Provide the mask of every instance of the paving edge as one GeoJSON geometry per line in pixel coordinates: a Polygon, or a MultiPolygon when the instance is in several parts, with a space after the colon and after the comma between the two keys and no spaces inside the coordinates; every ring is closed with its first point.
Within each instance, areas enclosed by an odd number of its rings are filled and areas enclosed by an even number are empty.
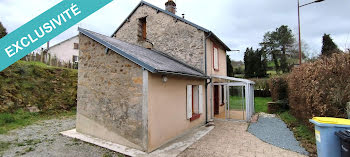
{"type": "Polygon", "coordinates": [[[165,146],[158,149],[149,154],[145,152],[132,148],[118,144],[105,140],[94,137],[84,134],[77,132],[76,129],[60,132],[60,134],[61,134],[68,137],[78,139],[107,149],[127,155],[133,157],[140,156],[144,157],[151,156],[158,156],[175,157],[201,138],[211,131],[214,127],[214,126],[207,127],[203,126],[192,130],[183,136],[182,136],[170,143],[165,145],[165,146]]]}

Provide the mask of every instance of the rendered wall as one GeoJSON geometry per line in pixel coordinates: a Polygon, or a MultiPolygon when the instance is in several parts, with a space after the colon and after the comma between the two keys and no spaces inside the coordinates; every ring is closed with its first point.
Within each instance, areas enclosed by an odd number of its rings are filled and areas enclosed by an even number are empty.
{"type": "Polygon", "coordinates": [[[214,70],[213,65],[213,50],[214,52],[213,46],[214,42],[212,40],[208,39],[207,42],[207,72],[209,76],[213,75],[222,76],[227,76],[227,71],[226,56],[226,52],[222,47],[217,44],[216,45],[218,49],[219,55],[219,69],[218,71],[214,70]]]}
{"type": "Polygon", "coordinates": [[[141,150],[147,150],[147,133],[144,126],[146,122],[143,116],[143,98],[143,72],[142,68],[121,56],[110,50],[107,55],[105,52],[105,47],[89,38],[84,35],[80,34],[80,60],[78,74],[78,97],[77,120],[76,125],[77,131],[82,133],[141,150]]]}
{"type": "Polygon", "coordinates": [[[78,56],[79,56],[79,51],[78,49],[74,49],[74,43],[79,43],[79,39],[78,36],[77,36],[70,39],[56,45],[51,47],[49,50],[49,53],[53,56],[51,57],[56,56],[59,60],[67,63],[70,62],[72,63],[73,61],[73,55],[78,56]]]}
{"type": "MultiPolygon", "coordinates": [[[[155,150],[155,149],[177,137],[185,133],[191,129],[205,124],[205,103],[203,103],[203,112],[200,117],[200,118],[193,121],[192,122],[186,118],[186,85],[203,85],[203,95],[205,88],[205,80],[201,79],[197,79],[192,77],[176,76],[167,76],[169,80],[165,83],[162,82],[162,76],[157,74],[149,74],[148,101],[148,108],[149,112],[148,117],[148,125],[149,151],[155,150]]],[[[204,94],[202,99],[205,99],[204,94]]]]}
{"type": "Polygon", "coordinates": [[[180,21],[176,21],[173,17],[161,12],[157,13],[156,10],[146,5],[144,5],[139,7],[129,20],[129,22],[126,22],[116,34],[115,33],[116,38],[127,42],[142,46],[144,45],[144,41],[139,40],[138,34],[140,30],[139,29],[139,23],[138,19],[147,16],[147,40],[153,44],[153,48],[157,50],[165,53],[200,70],[204,73],[204,32],[190,25],[180,21]]]}

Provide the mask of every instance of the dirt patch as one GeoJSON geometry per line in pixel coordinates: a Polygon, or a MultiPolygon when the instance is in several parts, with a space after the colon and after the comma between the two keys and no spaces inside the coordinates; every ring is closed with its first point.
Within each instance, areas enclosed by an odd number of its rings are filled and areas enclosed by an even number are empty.
{"type": "Polygon", "coordinates": [[[75,118],[66,118],[64,119],[58,119],[43,121],[37,123],[24,128],[11,131],[8,134],[0,135],[0,144],[2,149],[0,149],[0,156],[34,156],[38,157],[43,156],[43,157],[50,156],[64,156],[68,157],[85,156],[100,156],[98,157],[107,156],[117,156],[119,157],[124,155],[113,152],[103,148],[80,141],[76,139],[73,139],[60,135],[59,132],[75,128],[75,118]]]}

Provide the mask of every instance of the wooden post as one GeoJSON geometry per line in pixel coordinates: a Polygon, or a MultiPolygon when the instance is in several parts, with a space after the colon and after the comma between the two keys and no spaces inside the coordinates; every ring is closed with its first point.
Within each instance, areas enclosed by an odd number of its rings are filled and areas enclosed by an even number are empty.
{"type": "Polygon", "coordinates": [[[44,51],[39,52],[41,53],[41,55],[40,58],[41,56],[40,60],[43,64],[44,62],[44,51]]]}
{"type": "Polygon", "coordinates": [[[52,54],[48,53],[48,57],[49,65],[52,66],[52,60],[51,55],[52,54]]]}

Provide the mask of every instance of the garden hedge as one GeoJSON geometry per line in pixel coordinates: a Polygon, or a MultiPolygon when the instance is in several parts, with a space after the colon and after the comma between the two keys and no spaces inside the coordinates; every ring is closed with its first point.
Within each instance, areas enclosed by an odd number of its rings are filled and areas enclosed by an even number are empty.
{"type": "Polygon", "coordinates": [[[281,75],[283,76],[274,77],[269,80],[269,86],[271,94],[272,99],[274,102],[281,101],[287,101],[288,99],[288,89],[287,76],[285,75],[281,75]]]}
{"type": "Polygon", "coordinates": [[[292,114],[307,123],[309,119],[316,116],[339,117],[346,118],[346,103],[350,101],[350,54],[342,54],[335,54],[328,58],[323,58],[311,63],[306,63],[297,68],[294,68],[287,78],[288,86],[288,94],[289,104],[292,114]]]}

